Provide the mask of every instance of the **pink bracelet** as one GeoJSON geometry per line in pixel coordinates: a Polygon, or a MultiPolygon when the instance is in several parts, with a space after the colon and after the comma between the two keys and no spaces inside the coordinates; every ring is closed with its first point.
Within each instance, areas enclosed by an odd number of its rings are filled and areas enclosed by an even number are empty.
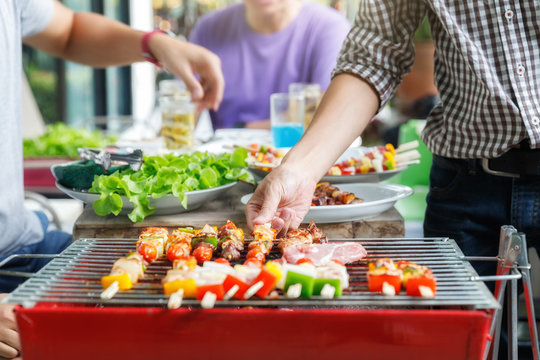
{"type": "Polygon", "coordinates": [[[141,42],[142,54],[145,60],[159,67],[162,67],[162,64],[155,57],[152,53],[149,46],[149,42],[151,37],[156,34],[161,33],[165,34],[165,32],[161,30],[153,30],[155,31],[148,32],[144,34],[141,40],[141,42]]]}

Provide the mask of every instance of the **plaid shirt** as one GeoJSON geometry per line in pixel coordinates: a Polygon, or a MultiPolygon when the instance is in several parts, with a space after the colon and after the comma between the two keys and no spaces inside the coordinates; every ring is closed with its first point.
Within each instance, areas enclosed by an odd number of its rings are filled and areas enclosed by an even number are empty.
{"type": "Polygon", "coordinates": [[[404,74],[410,71],[414,58],[413,35],[426,13],[430,22],[435,48],[435,78],[442,102],[430,114],[422,138],[434,154],[455,158],[490,158],[499,156],[521,140],[530,139],[531,148],[540,148],[540,6],[536,0],[360,0],[359,10],[354,25],[343,46],[334,75],[341,73],[352,73],[364,79],[378,91],[381,107],[389,100],[404,74]]]}

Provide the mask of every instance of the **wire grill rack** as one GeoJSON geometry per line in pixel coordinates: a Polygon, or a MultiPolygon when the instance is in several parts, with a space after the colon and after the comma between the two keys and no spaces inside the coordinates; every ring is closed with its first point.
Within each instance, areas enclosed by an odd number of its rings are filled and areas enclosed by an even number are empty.
{"type": "MultiPolygon", "coordinates": [[[[498,304],[483,282],[471,280],[476,273],[453,240],[445,238],[422,238],[418,239],[337,239],[329,241],[358,241],[366,248],[368,255],[367,259],[347,265],[350,278],[350,286],[340,298],[326,299],[315,297],[308,299],[289,299],[280,294],[278,299],[229,300],[216,302],[216,307],[246,307],[323,308],[399,308],[460,309],[469,310],[498,308],[498,304]],[[409,260],[431,268],[437,280],[437,295],[433,298],[412,297],[405,295],[387,296],[368,292],[366,272],[368,262],[379,257],[388,257],[394,260],[409,260]]],[[[165,259],[150,264],[143,277],[131,290],[120,292],[109,300],[101,300],[100,295],[102,290],[100,281],[101,277],[108,274],[114,261],[120,257],[135,249],[136,239],[79,239],[46,266],[12,293],[6,302],[20,304],[25,307],[32,307],[39,303],[66,303],[93,306],[167,307],[168,297],[163,294],[161,280],[172,265],[165,259]]],[[[200,302],[194,299],[184,299],[182,306],[200,306],[200,302]]],[[[268,258],[273,259],[281,257],[275,246],[268,258]]]]}

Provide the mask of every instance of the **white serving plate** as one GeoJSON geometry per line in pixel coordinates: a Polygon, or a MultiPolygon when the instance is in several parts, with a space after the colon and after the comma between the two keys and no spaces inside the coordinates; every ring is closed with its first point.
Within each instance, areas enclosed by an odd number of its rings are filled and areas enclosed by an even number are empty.
{"type": "MultiPolygon", "coordinates": [[[[177,214],[196,209],[205,203],[214,199],[224,193],[238,183],[234,182],[214,188],[186,192],[187,198],[187,209],[183,207],[178,198],[171,194],[162,197],[158,199],[149,198],[150,205],[156,207],[155,212],[151,215],[160,215],[177,214]]],[[[90,205],[100,198],[100,194],[79,191],[67,188],[57,182],[56,187],[72,198],[80,200],[90,205]]],[[[133,205],[126,196],[121,196],[123,203],[121,214],[127,214],[133,210],[133,205]]]]}
{"type": "MultiPolygon", "coordinates": [[[[343,184],[338,187],[343,191],[354,193],[356,197],[365,200],[358,204],[342,205],[312,206],[303,220],[303,223],[307,223],[312,220],[318,223],[333,223],[360,220],[376,216],[391,208],[399,200],[407,197],[413,194],[413,190],[410,187],[402,185],[371,183],[358,183],[354,184],[343,184]]],[[[241,198],[242,203],[246,204],[253,194],[247,194],[241,198]]]]}

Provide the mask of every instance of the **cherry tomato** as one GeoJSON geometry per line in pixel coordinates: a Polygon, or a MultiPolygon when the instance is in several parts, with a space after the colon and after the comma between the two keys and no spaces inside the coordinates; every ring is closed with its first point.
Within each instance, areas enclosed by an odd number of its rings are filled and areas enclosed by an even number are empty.
{"type": "Polygon", "coordinates": [[[258,248],[254,248],[250,250],[249,251],[246,256],[247,259],[253,258],[261,262],[261,263],[264,262],[265,258],[265,254],[258,248]]]}
{"type": "Polygon", "coordinates": [[[229,261],[226,259],[222,257],[218,258],[213,261],[216,263],[218,263],[226,265],[231,266],[229,261]]]}
{"type": "Polygon", "coordinates": [[[179,259],[186,258],[184,257],[189,256],[189,252],[190,250],[188,245],[184,243],[173,243],[168,247],[167,252],[167,257],[169,261],[174,262],[174,260],[179,259]]]}
{"type": "Polygon", "coordinates": [[[303,263],[308,263],[314,265],[313,261],[311,259],[307,258],[302,258],[297,261],[296,265],[299,265],[303,263]]]}
{"type": "Polygon", "coordinates": [[[208,247],[204,247],[200,246],[193,251],[193,255],[197,260],[198,263],[201,264],[207,261],[211,260],[213,251],[212,250],[212,249],[208,247]]]}
{"type": "Polygon", "coordinates": [[[158,252],[156,247],[150,244],[142,243],[137,247],[137,251],[143,256],[144,260],[148,262],[152,262],[156,260],[157,258],[157,254],[158,252]]]}

